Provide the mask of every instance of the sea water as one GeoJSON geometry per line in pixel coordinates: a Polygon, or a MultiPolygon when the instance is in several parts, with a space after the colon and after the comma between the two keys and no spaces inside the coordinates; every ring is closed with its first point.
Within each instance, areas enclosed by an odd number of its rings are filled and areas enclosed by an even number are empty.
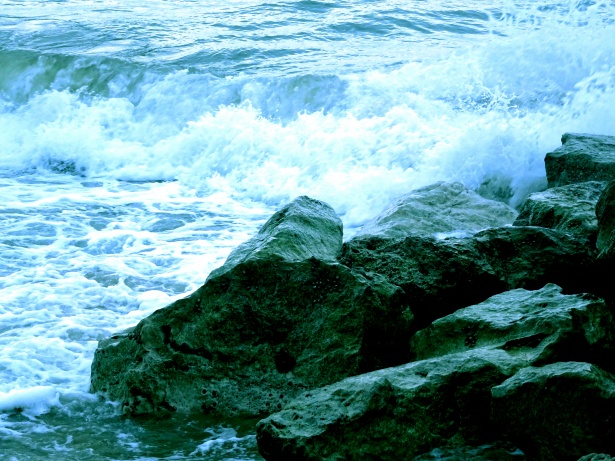
{"type": "Polygon", "coordinates": [[[459,181],[483,194],[518,206],[528,193],[545,188],[544,154],[558,146],[563,132],[587,132],[615,135],[615,5],[612,1],[344,0],[226,0],[0,0],[0,460],[174,460],[178,459],[257,460],[254,420],[219,420],[209,417],[125,418],[114,404],[89,393],[90,366],[97,342],[195,290],[234,247],[254,234],[277,207],[304,194],[330,203],[343,219],[346,239],[397,196],[439,180],[459,181]]]}

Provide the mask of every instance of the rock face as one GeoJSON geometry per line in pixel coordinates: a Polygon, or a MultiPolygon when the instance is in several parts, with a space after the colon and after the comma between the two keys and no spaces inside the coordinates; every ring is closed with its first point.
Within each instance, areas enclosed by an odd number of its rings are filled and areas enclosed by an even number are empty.
{"type": "MultiPolygon", "coordinates": [[[[545,425],[541,411],[534,408],[534,400],[501,400],[493,417],[489,409],[493,407],[488,394],[499,396],[506,383],[515,382],[513,377],[502,384],[514,372],[520,384],[527,381],[519,370],[543,370],[527,366],[572,360],[601,360],[613,369],[612,358],[615,347],[614,315],[604,301],[589,295],[563,295],[556,285],[548,285],[537,291],[517,289],[493,297],[483,303],[460,310],[436,322],[413,337],[411,346],[419,361],[350,378],[330,386],[305,393],[278,412],[259,423],[257,429],[259,448],[266,460],[367,459],[395,460],[411,458],[443,445],[491,442],[505,437],[527,453],[535,453],[535,446],[551,446],[560,439],[549,439],[558,429],[546,430],[543,438],[533,438],[531,429],[519,435],[514,431],[517,426],[545,425]],[[509,419],[507,415],[511,409],[506,405],[515,406],[515,415],[526,420],[509,419]]],[[[596,449],[605,449],[603,445],[580,445],[581,454],[596,449]]],[[[499,450],[504,459],[512,459],[512,453],[499,450]]],[[[573,399],[573,395],[563,394],[565,401],[573,399]]]]}
{"type": "Polygon", "coordinates": [[[594,282],[594,252],[584,242],[562,232],[535,227],[504,227],[483,231],[470,238],[437,240],[433,238],[413,236],[395,240],[378,238],[366,238],[354,239],[344,244],[339,261],[348,267],[366,274],[381,274],[387,281],[404,289],[406,300],[414,315],[416,328],[422,328],[434,320],[449,314],[460,308],[481,302],[490,296],[514,288],[538,289],[548,283],[556,283],[569,292],[580,292],[589,291],[594,282]]]}
{"type": "Polygon", "coordinates": [[[562,136],[562,146],[554,151],[546,155],[545,162],[548,184],[549,188],[589,181],[608,181],[615,180],[615,137],[584,134],[575,134],[567,133],[562,136]]]}
{"type": "Polygon", "coordinates": [[[420,360],[478,348],[493,347],[502,348],[512,354],[529,354],[526,359],[536,365],[564,361],[593,359],[595,363],[602,363],[613,368],[612,359],[615,352],[615,320],[609,306],[601,299],[586,294],[572,295],[563,295],[559,286],[549,284],[540,290],[530,291],[523,289],[512,290],[492,297],[482,303],[459,310],[452,314],[438,320],[416,334],[411,341],[411,349],[416,359],[420,360]]]}
{"type": "Polygon", "coordinates": [[[615,240],[615,181],[609,183],[599,198],[595,211],[599,228],[597,238],[596,245],[602,256],[607,257],[615,254],[614,248],[615,240]]]}
{"type": "Polygon", "coordinates": [[[498,227],[511,224],[518,214],[514,209],[500,202],[486,199],[459,183],[438,182],[432,185],[417,189],[399,198],[377,217],[365,224],[357,234],[356,238],[375,236],[385,238],[401,238],[410,235],[422,235],[427,236],[439,233],[456,233],[460,234],[473,233],[491,227],[498,227]]]}
{"type": "Polygon", "coordinates": [[[572,461],[589,452],[613,452],[615,448],[615,426],[613,420],[615,413],[615,377],[594,365],[578,362],[561,362],[539,368],[529,367],[521,370],[514,376],[492,390],[492,417],[508,438],[517,443],[524,452],[534,458],[547,461],[572,461]]]}
{"type": "Polygon", "coordinates": [[[596,204],[607,183],[599,181],[590,181],[549,189],[545,191],[531,194],[524,203],[514,224],[516,226],[537,226],[554,229],[572,234],[595,241],[598,228],[598,223],[596,217],[596,204]]]}
{"type": "Polygon", "coordinates": [[[522,365],[523,361],[501,350],[479,349],[413,363],[346,379],[336,384],[304,393],[281,411],[257,423],[257,438],[261,454],[269,461],[286,460],[359,460],[372,459],[397,461],[412,458],[456,438],[477,442],[494,435],[490,424],[490,389],[503,381],[522,365]]]}
{"type": "Polygon", "coordinates": [[[343,226],[340,219],[332,208],[324,203],[305,196],[301,196],[285,206],[274,214],[259,231],[256,236],[240,245],[231,252],[223,266],[215,270],[210,274],[209,278],[215,277],[229,270],[243,262],[272,259],[278,259],[290,262],[314,258],[326,261],[334,261],[342,246],[343,226]]]}
{"type": "Polygon", "coordinates": [[[407,362],[412,315],[404,305],[401,289],[376,276],[366,278],[331,260],[341,244],[341,232],[337,231],[339,221],[328,205],[308,199],[302,198],[272,216],[254,240],[232,255],[223,268],[209,278],[204,286],[190,296],[156,312],[139,323],[132,332],[101,342],[92,366],[92,389],[122,403],[125,412],[136,414],[166,410],[188,412],[201,411],[223,415],[254,415],[270,413],[304,389],[325,385],[355,374],[407,362]],[[327,240],[319,240],[315,253],[323,259],[316,259],[305,243],[320,225],[327,240]],[[311,212],[298,217],[294,211],[306,204],[311,212]]]}

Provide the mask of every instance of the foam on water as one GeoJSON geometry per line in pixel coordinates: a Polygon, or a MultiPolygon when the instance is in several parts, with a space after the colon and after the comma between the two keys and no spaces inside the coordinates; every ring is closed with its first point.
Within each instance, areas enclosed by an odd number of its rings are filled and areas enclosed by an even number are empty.
{"type": "MultiPolygon", "coordinates": [[[[176,180],[203,196],[219,192],[235,199],[279,204],[305,192],[334,205],[350,228],[359,224],[397,195],[437,180],[460,180],[473,189],[495,176],[511,183],[514,206],[529,192],[544,186],[543,155],[558,144],[562,132],[575,131],[614,134],[615,92],[615,26],[607,19],[614,6],[604,2],[587,7],[566,3],[557,14],[537,8],[517,9],[491,24],[492,34],[476,42],[434,54],[426,53],[398,68],[336,75],[273,78],[238,75],[222,78],[179,70],[158,78],[143,78],[144,70],[122,73],[123,63],[113,80],[102,78],[106,90],[101,93],[101,78],[85,93],[73,90],[76,70],[71,71],[72,83],[58,83],[59,70],[49,90],[32,92],[25,103],[11,106],[0,114],[0,123],[7,128],[0,136],[0,165],[5,169],[45,168],[93,177],[129,180],[176,180]]],[[[78,66],[73,59],[68,66],[78,66]]]]}

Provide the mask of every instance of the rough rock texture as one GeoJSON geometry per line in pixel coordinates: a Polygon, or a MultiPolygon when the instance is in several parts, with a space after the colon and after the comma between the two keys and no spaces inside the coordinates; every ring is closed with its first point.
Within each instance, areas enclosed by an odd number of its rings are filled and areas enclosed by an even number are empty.
{"type": "Polygon", "coordinates": [[[479,445],[477,446],[448,446],[435,448],[428,453],[416,456],[412,461],[431,461],[435,460],[442,461],[523,461],[527,459],[524,453],[516,447],[509,443],[500,441],[479,445]]]}
{"type": "Polygon", "coordinates": [[[524,361],[501,350],[474,350],[378,371],[347,379],[332,385],[304,393],[281,411],[257,423],[257,438],[260,452],[268,461],[287,460],[361,460],[372,459],[397,461],[412,458],[440,446],[453,439],[475,442],[494,436],[490,419],[490,389],[503,381],[520,367],[524,361]]]}
{"type": "Polygon", "coordinates": [[[580,460],[577,461],[615,461],[615,458],[612,457],[606,454],[598,454],[594,453],[592,454],[586,455],[578,459],[580,460]]]}
{"type": "Polygon", "coordinates": [[[563,295],[559,286],[549,284],[540,290],[532,291],[517,289],[494,296],[482,303],[459,310],[452,314],[438,320],[416,334],[411,341],[411,348],[417,360],[478,348],[497,347],[508,351],[512,354],[530,354],[534,365],[573,360],[583,361],[592,359],[595,363],[603,363],[607,366],[615,367],[612,358],[615,354],[615,319],[610,308],[603,300],[587,294],[563,295]]]}
{"type": "MultiPolygon", "coordinates": [[[[309,249],[293,250],[289,256],[282,239],[298,242],[307,241],[329,207],[320,203],[323,210],[312,214],[315,218],[294,218],[292,205],[275,214],[251,244],[245,245],[247,258],[231,257],[225,268],[207,279],[206,284],[190,296],[156,312],[142,321],[128,334],[117,336],[100,343],[92,367],[92,389],[122,403],[125,412],[138,414],[163,410],[202,411],[224,415],[254,415],[271,413],[303,389],[325,385],[348,376],[408,361],[408,345],[412,316],[402,303],[402,290],[377,276],[367,277],[357,274],[340,264],[313,258],[309,249]],[[285,219],[292,216],[292,225],[285,219]]],[[[330,242],[322,244],[318,252],[323,258],[335,251],[335,215],[323,227],[332,229],[330,242]]]]}
{"type": "Polygon", "coordinates": [[[615,137],[595,135],[566,133],[562,137],[562,146],[554,151],[546,155],[545,162],[548,184],[549,188],[575,183],[590,181],[608,181],[615,180],[615,137]]]}
{"type": "Polygon", "coordinates": [[[615,254],[614,248],[615,240],[615,181],[608,183],[608,184],[600,196],[595,209],[598,226],[598,232],[596,244],[597,248],[603,256],[610,256],[615,254]]]}
{"type": "Polygon", "coordinates": [[[399,238],[411,235],[431,235],[437,233],[473,233],[491,227],[496,227],[512,224],[517,214],[514,209],[500,202],[484,198],[459,183],[439,182],[416,190],[399,198],[381,214],[368,223],[357,233],[356,237],[376,236],[387,238],[399,238]]]}
{"type": "Polygon", "coordinates": [[[217,276],[231,269],[242,262],[271,259],[281,259],[287,261],[302,261],[312,257],[325,261],[334,261],[342,246],[343,225],[340,219],[332,208],[323,202],[305,196],[302,195],[276,212],[259,231],[256,236],[241,244],[230,253],[224,265],[212,272],[208,278],[217,276]]]}
{"type": "Polygon", "coordinates": [[[539,368],[529,367],[521,370],[514,376],[492,389],[492,417],[511,441],[519,446],[529,457],[547,461],[574,461],[588,453],[604,452],[611,453],[615,451],[615,377],[594,365],[580,362],[560,362],[539,368]]]}
{"type": "Polygon", "coordinates": [[[483,231],[470,238],[437,240],[433,238],[413,236],[395,240],[372,237],[352,240],[344,244],[340,259],[341,263],[355,270],[383,275],[387,281],[403,288],[409,306],[414,314],[417,328],[422,328],[434,320],[449,314],[460,308],[480,302],[495,294],[516,288],[538,289],[549,283],[559,284],[568,292],[589,292],[594,283],[594,251],[581,240],[559,231],[534,227],[504,227],[483,231]]]}
{"type": "Polygon", "coordinates": [[[558,187],[531,194],[524,203],[517,218],[514,223],[515,226],[537,226],[555,229],[595,241],[598,228],[598,223],[596,217],[596,204],[607,183],[598,181],[587,182],[558,187]]]}

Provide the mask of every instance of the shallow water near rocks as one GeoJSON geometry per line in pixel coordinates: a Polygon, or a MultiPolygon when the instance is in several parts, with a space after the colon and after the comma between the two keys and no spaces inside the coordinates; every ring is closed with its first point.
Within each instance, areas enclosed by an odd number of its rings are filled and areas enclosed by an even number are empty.
{"type": "Polygon", "coordinates": [[[90,366],[98,341],[137,323],[152,312],[194,291],[237,245],[251,236],[279,206],[302,194],[328,202],[342,216],[346,239],[399,195],[439,180],[456,181],[517,206],[526,194],[545,187],[544,154],[557,147],[564,131],[615,134],[615,5],[599,1],[422,1],[277,1],[239,0],[232,2],[76,0],[61,1],[5,0],[0,5],[0,441],[3,457],[13,460],[64,459],[258,459],[252,421],[220,421],[175,415],[165,419],[127,419],[112,404],[88,393],[90,366]]]}

